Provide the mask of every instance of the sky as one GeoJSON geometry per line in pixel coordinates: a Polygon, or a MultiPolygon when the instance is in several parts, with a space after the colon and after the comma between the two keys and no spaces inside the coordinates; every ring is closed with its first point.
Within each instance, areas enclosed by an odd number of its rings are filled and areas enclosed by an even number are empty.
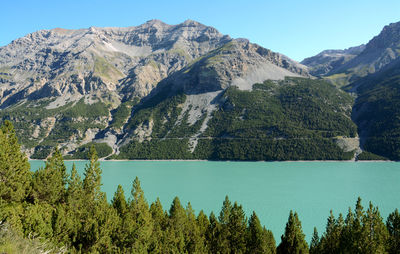
{"type": "Polygon", "coordinates": [[[400,21],[400,0],[269,0],[204,0],[198,1],[182,0],[96,0],[1,0],[0,9],[0,46],[6,45],[13,40],[35,31],[43,29],[50,29],[58,27],[72,29],[87,28],[91,26],[104,27],[117,27],[136,26],[152,19],[158,19],[168,24],[178,24],[188,19],[195,20],[206,25],[214,27],[224,34],[228,34],[234,38],[245,38],[264,47],[283,54],[297,61],[314,55],[326,49],[342,49],[366,43],[380,32],[385,25],[400,21]]]}

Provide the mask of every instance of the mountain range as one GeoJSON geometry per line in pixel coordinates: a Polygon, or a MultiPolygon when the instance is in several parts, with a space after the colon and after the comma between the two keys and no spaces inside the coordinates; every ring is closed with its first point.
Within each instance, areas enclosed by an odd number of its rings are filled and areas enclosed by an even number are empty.
{"type": "Polygon", "coordinates": [[[84,158],[89,146],[94,145],[102,158],[113,159],[202,159],[225,160],[307,160],[381,158],[398,159],[400,155],[398,135],[397,85],[399,81],[400,23],[389,24],[367,44],[343,50],[326,50],[299,63],[285,56],[243,39],[235,39],[220,33],[214,28],[189,20],[177,25],[169,25],[157,20],[151,20],[139,26],[122,28],[105,28],[91,27],[87,29],[71,30],[59,28],[34,32],[16,40],[0,49],[0,119],[12,121],[25,152],[32,158],[46,158],[57,145],[67,158],[84,158]]]}

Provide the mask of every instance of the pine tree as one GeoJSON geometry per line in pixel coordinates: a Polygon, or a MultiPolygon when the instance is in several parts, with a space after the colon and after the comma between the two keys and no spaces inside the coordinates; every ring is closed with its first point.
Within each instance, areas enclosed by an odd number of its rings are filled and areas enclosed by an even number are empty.
{"type": "Polygon", "coordinates": [[[178,197],[175,197],[169,211],[169,219],[168,230],[167,234],[171,237],[168,239],[169,243],[170,252],[173,251],[179,253],[185,253],[185,242],[184,231],[186,227],[187,219],[186,211],[182,206],[178,197]]]}
{"type": "Polygon", "coordinates": [[[284,234],[281,238],[281,242],[277,249],[277,254],[302,254],[309,253],[307,244],[305,240],[305,236],[302,230],[301,223],[298,218],[298,214],[291,211],[286,225],[284,234]]]}
{"type": "Polygon", "coordinates": [[[111,202],[112,205],[117,212],[120,217],[126,216],[125,215],[127,211],[127,206],[128,206],[124,193],[124,191],[121,185],[118,185],[117,189],[111,202]]]}
{"type": "Polygon", "coordinates": [[[18,142],[14,128],[10,121],[6,120],[0,128],[0,200],[2,199],[7,202],[19,202],[24,200],[29,193],[31,176],[30,167],[28,160],[25,154],[20,151],[20,146],[18,142]]]}
{"type": "Polygon", "coordinates": [[[117,189],[111,202],[112,205],[118,215],[117,228],[113,233],[112,236],[112,240],[114,244],[118,247],[120,251],[123,251],[127,246],[128,235],[128,231],[125,226],[126,219],[128,210],[128,206],[124,193],[124,191],[121,185],[118,185],[117,189]]]}
{"type": "Polygon", "coordinates": [[[358,199],[356,203],[354,220],[353,223],[351,230],[352,239],[351,250],[352,252],[356,253],[360,250],[361,250],[364,244],[362,233],[363,233],[362,223],[364,215],[364,209],[361,203],[361,199],[359,196],[358,199]]]}
{"type": "Polygon", "coordinates": [[[209,253],[209,246],[208,246],[206,237],[207,231],[209,227],[209,223],[210,223],[207,217],[203,211],[204,210],[201,210],[198,215],[196,219],[196,221],[199,231],[199,235],[201,239],[200,241],[202,242],[203,246],[204,246],[202,250],[199,250],[203,253],[209,253]]]}
{"type": "Polygon", "coordinates": [[[340,243],[340,249],[345,253],[351,253],[353,246],[353,242],[355,238],[353,234],[353,229],[355,221],[355,214],[353,213],[351,208],[348,208],[348,213],[344,222],[345,223],[344,227],[342,231],[340,243]]]}
{"type": "Polygon", "coordinates": [[[225,225],[229,223],[229,219],[232,208],[231,202],[230,201],[228,197],[229,196],[226,196],[222,206],[221,211],[219,217],[219,221],[220,223],[225,225]]]}
{"type": "Polygon", "coordinates": [[[269,244],[268,233],[267,233],[265,228],[262,227],[260,222],[255,212],[253,212],[252,215],[249,220],[248,234],[247,245],[247,253],[252,254],[252,253],[257,254],[261,254],[266,253],[270,254],[275,253],[275,246],[270,246],[269,244]]]}
{"type": "Polygon", "coordinates": [[[205,236],[207,230],[209,226],[209,222],[210,223],[208,218],[205,214],[203,210],[201,210],[198,215],[196,219],[199,227],[200,234],[205,236]]]}
{"type": "Polygon", "coordinates": [[[75,163],[73,164],[70,177],[68,179],[68,184],[66,197],[67,205],[66,210],[66,215],[70,217],[72,222],[71,229],[69,235],[70,241],[73,247],[79,249],[78,233],[82,231],[81,229],[82,225],[80,222],[82,214],[85,209],[86,205],[85,200],[83,189],[83,183],[76,169],[75,163]]]}
{"type": "Polygon", "coordinates": [[[83,184],[83,189],[86,196],[88,202],[98,201],[99,200],[103,198],[102,195],[105,195],[100,191],[101,185],[101,174],[102,172],[100,168],[100,163],[98,162],[98,158],[97,153],[93,145],[90,149],[88,155],[90,159],[89,164],[86,165],[85,168],[83,184]]]}
{"type": "Polygon", "coordinates": [[[76,227],[78,227],[76,219],[78,219],[72,215],[74,213],[70,213],[67,206],[64,204],[58,204],[53,211],[52,216],[52,227],[53,233],[52,240],[63,246],[70,246],[76,235],[76,227]]]}
{"type": "Polygon", "coordinates": [[[368,208],[362,221],[363,226],[362,231],[362,239],[364,243],[362,246],[362,252],[370,254],[386,253],[386,245],[389,238],[389,234],[377,207],[374,207],[370,201],[368,208]]]}
{"type": "Polygon", "coordinates": [[[33,231],[36,236],[50,239],[53,235],[52,222],[52,217],[53,207],[47,204],[42,204],[37,203],[33,204],[27,204],[22,215],[20,215],[25,236],[28,236],[32,234],[33,231]]]}
{"type": "Polygon", "coordinates": [[[65,202],[66,194],[66,188],[67,178],[66,167],[63,160],[61,153],[58,149],[55,149],[53,155],[47,160],[44,168],[40,168],[33,174],[32,187],[32,195],[33,199],[42,202],[44,202],[55,205],[61,202],[65,202]]]}
{"type": "Polygon", "coordinates": [[[222,232],[220,223],[213,212],[212,211],[209,217],[209,224],[208,228],[206,232],[206,240],[208,248],[211,254],[212,253],[218,253],[219,251],[219,244],[218,239],[222,238],[218,235],[222,232]]]}
{"type": "Polygon", "coordinates": [[[68,184],[67,193],[66,197],[68,206],[71,208],[71,211],[79,212],[84,205],[83,188],[83,183],[76,169],[75,163],[73,163],[71,174],[68,180],[68,184]]]}
{"type": "Polygon", "coordinates": [[[388,248],[388,252],[391,254],[399,254],[400,252],[400,214],[397,208],[395,211],[390,214],[389,215],[387,219],[386,224],[388,231],[389,235],[388,248]]]}
{"type": "Polygon", "coordinates": [[[228,197],[229,196],[226,196],[224,201],[218,218],[220,226],[218,228],[218,232],[216,232],[217,239],[216,240],[217,244],[216,245],[217,250],[216,251],[222,254],[231,252],[229,240],[230,236],[230,231],[228,227],[229,222],[230,220],[230,216],[232,208],[232,205],[228,197]]]}
{"type": "Polygon", "coordinates": [[[313,236],[310,243],[310,249],[309,253],[312,254],[317,254],[321,253],[320,250],[320,246],[319,248],[320,241],[317,229],[315,226],[314,229],[313,236]]]}
{"type": "Polygon", "coordinates": [[[161,203],[158,197],[155,202],[151,204],[150,208],[150,212],[153,220],[153,229],[148,249],[149,253],[162,253],[165,242],[165,236],[164,232],[166,229],[166,217],[161,203]]]}
{"type": "Polygon", "coordinates": [[[112,235],[118,225],[118,216],[116,211],[108,204],[105,193],[101,192],[100,188],[101,186],[101,173],[100,164],[98,160],[97,154],[93,146],[90,148],[89,155],[90,161],[85,168],[83,184],[83,196],[85,204],[80,214],[81,226],[79,229],[76,244],[82,247],[82,252],[108,252],[113,248],[112,243],[112,235]]]}
{"type": "Polygon", "coordinates": [[[246,253],[246,237],[247,219],[243,210],[242,206],[237,204],[237,202],[235,202],[231,210],[229,217],[229,221],[227,225],[229,233],[229,238],[228,236],[230,247],[231,252],[236,253],[246,253]]]}
{"type": "Polygon", "coordinates": [[[153,224],[152,217],[149,210],[148,204],[144,196],[144,193],[140,185],[140,180],[136,177],[134,181],[133,181],[131,193],[132,197],[129,203],[129,212],[133,219],[134,225],[133,230],[129,236],[134,241],[132,247],[135,252],[141,253],[146,251],[148,246],[149,242],[153,229],[153,224]]]}
{"type": "Polygon", "coordinates": [[[205,247],[204,238],[200,235],[200,231],[199,227],[197,223],[196,217],[191,205],[189,201],[186,210],[187,222],[186,222],[184,231],[185,243],[185,251],[188,253],[205,253],[205,247]]]}
{"type": "Polygon", "coordinates": [[[341,215],[340,215],[339,219],[335,219],[335,218],[331,209],[327,222],[325,234],[322,236],[321,241],[321,253],[336,253],[339,251],[340,247],[341,235],[343,228],[343,219],[341,215]]]}

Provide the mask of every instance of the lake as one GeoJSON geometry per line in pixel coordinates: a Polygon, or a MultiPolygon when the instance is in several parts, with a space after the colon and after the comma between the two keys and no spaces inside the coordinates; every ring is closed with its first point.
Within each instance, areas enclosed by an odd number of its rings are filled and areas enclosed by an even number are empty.
{"type": "MultiPolygon", "coordinates": [[[[340,213],[346,215],[349,207],[354,208],[358,195],[362,198],[364,208],[368,206],[369,201],[378,206],[385,221],[388,214],[400,207],[400,163],[394,162],[221,162],[199,161],[101,161],[103,189],[110,201],[119,183],[123,186],[126,196],[129,196],[133,179],[138,176],[149,204],[159,197],[165,210],[168,210],[175,196],[179,197],[184,206],[189,201],[197,214],[202,208],[208,216],[211,211],[218,215],[224,199],[227,194],[231,201],[236,201],[244,206],[248,218],[254,209],[260,219],[261,223],[273,232],[278,245],[291,209],[298,212],[308,243],[312,236],[314,225],[320,234],[324,231],[329,212],[332,208],[336,217],[340,213]]],[[[83,173],[86,161],[75,161],[79,173],[83,173]]],[[[44,161],[30,161],[33,170],[44,165],[44,161]]],[[[73,162],[67,160],[66,165],[70,171],[73,162]]]]}

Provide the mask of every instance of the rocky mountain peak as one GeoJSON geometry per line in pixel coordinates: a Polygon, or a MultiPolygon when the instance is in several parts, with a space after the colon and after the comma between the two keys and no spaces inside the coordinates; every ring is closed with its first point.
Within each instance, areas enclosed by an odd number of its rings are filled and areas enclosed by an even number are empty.
{"type": "Polygon", "coordinates": [[[392,23],[384,27],[380,33],[369,41],[365,46],[363,45],[343,50],[327,50],[322,52],[317,55],[303,60],[302,63],[308,66],[312,75],[321,76],[327,76],[328,80],[340,86],[348,85],[356,81],[361,78],[380,71],[388,66],[400,56],[400,22],[392,23]]]}
{"type": "Polygon", "coordinates": [[[14,41],[10,44],[0,48],[0,69],[2,74],[0,82],[0,100],[3,108],[23,100],[43,98],[56,98],[58,107],[64,105],[70,98],[74,100],[93,94],[101,100],[107,98],[117,105],[120,101],[135,97],[144,98],[163,80],[184,68],[191,69],[191,62],[206,63],[198,69],[203,76],[199,82],[190,85],[199,86],[201,91],[213,86],[217,89],[227,88],[235,79],[246,76],[250,71],[260,78],[270,77],[262,74],[273,68],[275,72],[274,77],[285,75],[309,75],[304,67],[284,56],[251,43],[245,39],[232,40],[228,35],[223,35],[216,29],[192,20],[187,20],[181,24],[169,25],[159,20],[151,20],[139,26],[127,27],[92,27],[78,30],[58,28],[34,32],[14,41]],[[203,56],[208,62],[199,61],[203,56]],[[212,82],[203,87],[203,82],[212,82]]]}
{"type": "Polygon", "coordinates": [[[384,27],[380,34],[371,39],[366,46],[366,53],[373,50],[390,48],[395,47],[400,47],[400,22],[396,22],[398,23],[392,23],[384,27]]]}

